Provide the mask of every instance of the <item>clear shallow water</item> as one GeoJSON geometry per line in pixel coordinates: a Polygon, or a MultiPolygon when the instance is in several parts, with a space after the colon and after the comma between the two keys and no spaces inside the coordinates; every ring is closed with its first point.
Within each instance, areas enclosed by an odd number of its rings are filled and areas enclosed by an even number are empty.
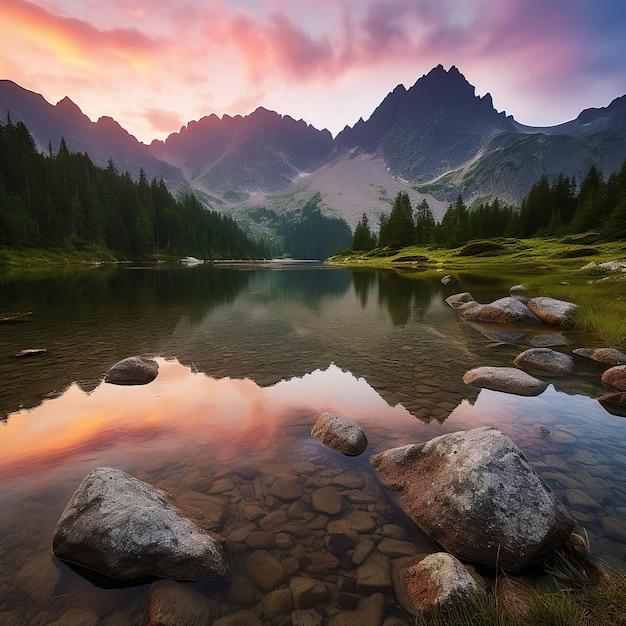
{"type": "MultiPolygon", "coordinates": [[[[387,501],[366,458],[387,448],[477,426],[494,425],[509,435],[576,518],[579,532],[588,535],[593,555],[614,568],[623,568],[626,552],[626,419],[607,414],[594,399],[606,390],[599,384],[602,366],[578,359],[574,377],[556,380],[541,397],[525,398],[468,387],[460,380],[468,369],[482,365],[510,365],[519,351],[544,340],[554,329],[542,329],[519,339],[517,347],[500,347],[478,330],[460,321],[443,300],[452,293],[469,289],[480,302],[503,296],[517,279],[466,277],[454,288],[441,286],[438,275],[404,274],[307,267],[201,267],[183,269],[104,267],[56,272],[0,274],[0,313],[33,311],[24,322],[0,325],[0,409],[7,418],[0,425],[0,623],[87,622],[89,614],[101,623],[140,623],[147,596],[147,585],[121,590],[99,588],[50,555],[52,530],[68,498],[91,468],[104,465],[118,467],[148,482],[166,487],[187,502],[214,515],[220,532],[230,540],[235,583],[230,591],[222,585],[195,584],[218,603],[222,616],[260,605],[262,592],[246,585],[246,561],[256,546],[247,539],[258,529],[275,535],[271,551],[290,577],[311,576],[324,581],[329,594],[323,608],[327,618],[339,610],[338,596],[347,579],[358,578],[360,565],[350,552],[335,562],[327,556],[328,523],[344,518],[357,527],[361,541],[380,545],[385,537],[401,537],[424,549],[428,540],[387,501]],[[353,460],[318,445],[308,434],[320,411],[332,409],[360,422],[370,442],[365,454],[353,460]],[[110,364],[133,353],[159,358],[159,378],[144,387],[119,387],[99,382],[110,364]],[[312,492],[329,485],[343,495],[344,511],[326,518],[312,506],[312,492]],[[289,501],[273,494],[275,480],[286,475],[296,479],[303,494],[289,501]],[[18,360],[12,355],[25,348],[47,348],[45,354],[18,360]],[[263,510],[263,518],[251,515],[252,506],[263,510]]],[[[563,332],[559,349],[568,352],[582,345],[594,345],[591,339],[563,332]]],[[[404,615],[383,580],[388,614],[404,615]]]]}

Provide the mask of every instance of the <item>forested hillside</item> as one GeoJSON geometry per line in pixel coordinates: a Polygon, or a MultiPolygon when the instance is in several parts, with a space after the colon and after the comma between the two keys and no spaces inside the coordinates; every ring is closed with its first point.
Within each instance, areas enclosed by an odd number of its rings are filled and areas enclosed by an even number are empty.
{"type": "Polygon", "coordinates": [[[496,197],[493,202],[482,203],[468,208],[461,195],[450,205],[441,222],[436,223],[428,203],[424,200],[413,210],[408,195],[402,192],[397,195],[390,215],[381,215],[378,236],[370,226],[365,212],[355,231],[352,246],[352,250],[370,250],[376,247],[388,247],[396,249],[409,246],[432,243],[454,247],[472,240],[507,237],[559,236],[597,230],[599,238],[614,240],[626,238],[626,161],[619,171],[606,178],[597,167],[592,166],[579,186],[575,179],[561,174],[551,184],[544,175],[532,187],[519,208],[503,203],[496,197]]]}
{"type": "Polygon", "coordinates": [[[96,166],[87,154],[70,152],[62,139],[56,153],[50,145],[46,154],[39,153],[31,134],[22,122],[13,123],[10,118],[0,125],[0,245],[9,248],[80,248],[87,246],[106,248],[118,257],[137,260],[151,258],[158,254],[189,255],[207,259],[222,258],[260,258],[266,256],[263,246],[245,234],[231,218],[205,209],[193,195],[188,194],[178,201],[170,194],[162,179],[149,181],[142,169],[137,182],[128,174],[119,172],[110,160],[106,169],[96,166]]]}

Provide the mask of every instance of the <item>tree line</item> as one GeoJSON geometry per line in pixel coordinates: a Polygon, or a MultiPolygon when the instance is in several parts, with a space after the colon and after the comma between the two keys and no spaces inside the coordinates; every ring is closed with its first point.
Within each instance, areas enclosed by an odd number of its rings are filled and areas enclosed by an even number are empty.
{"type": "Polygon", "coordinates": [[[177,200],[171,195],[162,179],[149,181],[142,169],[138,180],[134,182],[129,173],[119,173],[111,160],[105,169],[95,165],[87,154],[69,151],[63,138],[56,154],[49,145],[47,154],[38,152],[34,139],[22,122],[13,123],[8,115],[5,123],[0,123],[0,245],[11,247],[41,248],[45,249],[92,246],[106,248],[122,258],[145,259],[160,253],[203,258],[261,258],[267,255],[264,246],[244,233],[232,218],[207,209],[189,192],[177,200]]]}
{"type": "Polygon", "coordinates": [[[448,208],[441,221],[437,223],[427,201],[423,200],[413,209],[407,193],[401,191],[396,197],[390,214],[381,214],[378,233],[373,230],[365,213],[355,228],[352,249],[365,251],[380,247],[400,248],[412,245],[433,244],[455,247],[472,240],[505,237],[557,236],[597,230],[607,239],[620,239],[626,237],[626,160],[620,170],[606,178],[597,167],[592,166],[580,184],[561,173],[551,184],[545,174],[533,185],[519,207],[506,204],[496,198],[491,202],[483,202],[468,209],[461,195],[448,208]]]}

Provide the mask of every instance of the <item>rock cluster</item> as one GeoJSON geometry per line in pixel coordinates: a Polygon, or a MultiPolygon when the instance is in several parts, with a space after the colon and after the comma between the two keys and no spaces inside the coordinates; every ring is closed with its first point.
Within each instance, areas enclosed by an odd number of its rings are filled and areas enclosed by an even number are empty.
{"type": "MultiPolygon", "coordinates": [[[[515,330],[516,326],[525,327],[538,323],[567,327],[571,326],[578,310],[577,304],[546,297],[530,298],[526,296],[527,288],[523,285],[514,285],[510,290],[510,297],[500,299],[488,304],[481,304],[475,301],[471,293],[465,292],[454,294],[446,298],[445,302],[455,310],[459,316],[486,336],[503,343],[513,343],[527,334],[526,330],[515,330]],[[494,330],[493,326],[499,325],[503,328],[494,330]]],[[[524,351],[515,357],[513,363],[524,372],[517,371],[513,368],[483,366],[467,371],[462,378],[464,383],[488,389],[525,396],[540,395],[549,386],[542,378],[564,377],[572,374],[576,366],[572,356],[553,350],[550,346],[568,344],[567,339],[558,333],[547,333],[528,340],[534,347],[524,351]]],[[[571,351],[575,355],[587,358],[612,367],[603,373],[602,382],[620,392],[626,392],[626,354],[614,348],[578,348],[571,351]]],[[[626,394],[614,393],[597,398],[601,405],[609,412],[619,415],[626,415],[626,394]]]]}

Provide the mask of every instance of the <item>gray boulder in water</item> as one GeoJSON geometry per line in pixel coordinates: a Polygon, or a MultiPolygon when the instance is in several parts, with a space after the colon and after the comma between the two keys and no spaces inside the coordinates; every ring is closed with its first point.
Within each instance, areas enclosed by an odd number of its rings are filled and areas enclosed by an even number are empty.
{"type": "Polygon", "coordinates": [[[342,453],[348,456],[356,456],[362,453],[366,448],[368,443],[365,434],[359,425],[355,422],[333,412],[325,412],[321,414],[312,428],[311,435],[325,445],[342,453]]]}
{"type": "Polygon", "coordinates": [[[536,396],[541,394],[547,388],[548,384],[536,378],[525,372],[515,368],[484,366],[467,371],[463,377],[464,383],[487,389],[524,396],[536,396]]]}
{"type": "Polygon", "coordinates": [[[151,576],[184,580],[217,580],[229,578],[229,565],[223,537],[199,527],[184,514],[172,496],[117,469],[104,467],[95,469],[86,476],[67,504],[55,528],[53,539],[53,552],[57,557],[96,571],[113,578],[128,580],[151,576]]]}
{"type": "Polygon", "coordinates": [[[626,354],[614,348],[580,348],[573,350],[573,354],[591,359],[604,364],[613,365],[619,365],[626,364],[626,354]]]}
{"type": "Polygon", "coordinates": [[[573,373],[574,367],[574,362],[571,356],[545,347],[527,349],[517,356],[514,360],[515,365],[528,372],[535,375],[562,376],[573,373]]]}
{"type": "Polygon", "coordinates": [[[441,436],[421,444],[413,444],[385,451],[370,458],[370,462],[379,473],[384,483],[396,492],[394,496],[404,511],[431,537],[458,558],[494,567],[498,566],[518,572],[568,540],[574,521],[527,461],[522,453],[509,438],[497,429],[486,427],[441,436]]]}
{"type": "Polygon", "coordinates": [[[570,325],[578,311],[578,305],[569,302],[548,297],[537,297],[528,301],[527,306],[541,321],[547,324],[566,326],[570,325]]]}
{"type": "Polygon", "coordinates": [[[137,356],[133,356],[120,361],[111,367],[105,375],[105,382],[120,385],[140,385],[152,382],[157,377],[159,366],[155,360],[137,356]]]}

